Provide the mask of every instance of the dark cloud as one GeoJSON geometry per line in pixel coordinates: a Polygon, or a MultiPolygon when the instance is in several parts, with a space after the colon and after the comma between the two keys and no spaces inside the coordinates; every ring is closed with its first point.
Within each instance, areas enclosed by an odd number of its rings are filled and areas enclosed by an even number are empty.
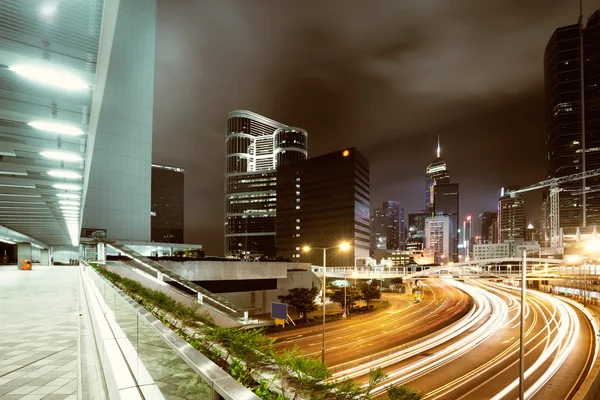
{"type": "MultiPolygon", "coordinates": [[[[154,161],[186,167],[186,241],[204,244],[210,254],[223,252],[223,180],[225,115],[233,109],[249,109],[279,121],[309,130],[309,153],[313,156],[356,145],[371,161],[372,206],[386,199],[402,201],[408,213],[419,210],[424,203],[424,169],[434,157],[437,134],[441,136],[443,157],[447,161],[453,181],[461,184],[461,208],[463,215],[495,209],[500,187],[510,184],[529,184],[545,177],[544,141],[543,50],[555,27],[577,22],[578,5],[557,1],[442,1],[422,0],[418,2],[329,0],[287,1],[195,1],[158,0],[155,94],[154,161]]],[[[536,207],[529,205],[534,217],[536,207]]]]}

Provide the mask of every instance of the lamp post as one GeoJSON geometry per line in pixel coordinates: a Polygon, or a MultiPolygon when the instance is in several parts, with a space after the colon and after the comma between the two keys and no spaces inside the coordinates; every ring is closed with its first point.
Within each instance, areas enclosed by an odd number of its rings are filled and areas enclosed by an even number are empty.
{"type": "Polygon", "coordinates": [[[522,278],[521,293],[521,302],[520,325],[520,358],[519,369],[520,373],[519,386],[519,399],[522,400],[524,399],[524,372],[525,368],[524,363],[524,320],[525,312],[524,312],[526,296],[526,251],[527,250],[523,249],[522,256],[522,273],[521,280],[522,278]]]}
{"type": "MultiPolygon", "coordinates": [[[[323,278],[322,285],[323,289],[322,296],[323,309],[322,318],[322,363],[325,363],[325,330],[326,312],[325,308],[326,286],[326,250],[337,248],[343,251],[346,251],[350,249],[350,244],[347,242],[341,242],[338,246],[328,247],[315,247],[315,249],[319,249],[323,251],[323,278]]],[[[304,246],[303,249],[304,252],[309,252],[312,247],[310,246],[304,246]]]]}

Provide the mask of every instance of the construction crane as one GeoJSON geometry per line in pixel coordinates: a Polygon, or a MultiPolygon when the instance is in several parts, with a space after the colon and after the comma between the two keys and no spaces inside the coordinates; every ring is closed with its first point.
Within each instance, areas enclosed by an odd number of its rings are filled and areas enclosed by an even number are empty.
{"type": "MultiPolygon", "coordinates": [[[[517,194],[547,188],[549,188],[550,212],[550,236],[551,248],[556,248],[560,247],[559,209],[559,194],[562,189],[558,186],[562,184],[579,180],[600,176],[600,169],[593,170],[557,178],[553,178],[536,183],[527,187],[509,192],[511,197],[516,197],[517,194]]],[[[572,192],[572,194],[577,195],[600,190],[600,187],[597,186],[583,190],[572,192]]]]}

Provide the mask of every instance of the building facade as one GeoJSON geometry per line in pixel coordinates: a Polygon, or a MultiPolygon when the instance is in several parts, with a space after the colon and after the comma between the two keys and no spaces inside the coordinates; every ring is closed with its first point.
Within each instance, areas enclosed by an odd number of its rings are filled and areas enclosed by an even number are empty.
{"type": "Polygon", "coordinates": [[[381,209],[374,209],[371,219],[371,252],[377,249],[399,250],[404,243],[403,237],[404,223],[404,211],[399,202],[393,201],[384,201],[381,209]]]}
{"type": "Polygon", "coordinates": [[[425,220],[425,227],[424,248],[435,251],[435,262],[439,264],[444,264],[451,260],[450,257],[450,220],[448,216],[437,216],[435,217],[430,217],[425,220]]]}
{"type": "Polygon", "coordinates": [[[151,213],[151,242],[174,243],[184,243],[184,169],[182,168],[152,164],[151,213]]]}
{"type": "Polygon", "coordinates": [[[245,257],[276,257],[275,238],[275,225],[277,192],[276,183],[276,171],[278,167],[302,161],[307,158],[307,132],[303,129],[291,127],[249,111],[239,110],[229,113],[227,120],[225,193],[225,255],[245,257]]]}
{"type": "Polygon", "coordinates": [[[449,232],[450,236],[449,240],[450,252],[449,260],[451,261],[458,262],[459,226],[459,184],[451,184],[436,184],[434,187],[434,212],[435,216],[449,216],[449,232]]]}
{"type": "Polygon", "coordinates": [[[445,161],[441,159],[440,155],[441,151],[438,136],[437,157],[426,169],[426,186],[425,207],[425,211],[431,216],[433,216],[435,212],[434,206],[435,198],[435,193],[434,189],[436,184],[447,184],[451,182],[445,161]]]}
{"type": "Polygon", "coordinates": [[[514,195],[510,192],[518,189],[518,187],[508,187],[502,189],[501,196],[498,203],[498,241],[502,243],[509,240],[514,240],[518,239],[523,240],[525,239],[525,231],[526,225],[525,218],[523,194],[519,193],[514,195]]]}
{"type": "MultiPolygon", "coordinates": [[[[556,29],[546,46],[544,58],[545,92],[546,97],[547,165],[548,178],[554,178],[582,172],[585,166],[586,171],[600,168],[600,106],[600,94],[600,11],[596,11],[588,20],[586,25],[574,24],[556,29]],[[582,72],[581,53],[584,60],[582,72]]],[[[577,227],[583,226],[583,197],[579,192],[584,182],[580,180],[561,185],[559,213],[559,226],[564,229],[564,234],[574,234],[577,227]]],[[[600,192],[593,192],[586,195],[586,225],[600,225],[600,192]]],[[[600,184],[600,177],[589,178],[584,185],[592,187],[600,184]]]]}
{"type": "Polygon", "coordinates": [[[494,243],[493,238],[490,230],[492,226],[494,220],[497,219],[497,212],[484,212],[479,214],[479,219],[481,230],[481,243],[484,244],[490,243],[494,243]]]}
{"type": "Polygon", "coordinates": [[[309,262],[315,265],[323,265],[323,254],[319,248],[331,248],[327,253],[327,266],[354,266],[357,259],[365,259],[369,257],[370,243],[370,203],[369,162],[355,148],[351,148],[308,159],[298,163],[281,166],[277,171],[277,197],[276,206],[277,255],[293,261],[309,262]],[[352,248],[345,252],[338,249],[337,245],[342,242],[349,242],[352,248]],[[309,252],[301,251],[306,245],[314,248],[309,252]]]}
{"type": "Polygon", "coordinates": [[[499,258],[506,258],[511,257],[511,247],[509,243],[490,243],[486,244],[475,244],[473,247],[473,253],[472,255],[474,260],[481,260],[499,258]]]}

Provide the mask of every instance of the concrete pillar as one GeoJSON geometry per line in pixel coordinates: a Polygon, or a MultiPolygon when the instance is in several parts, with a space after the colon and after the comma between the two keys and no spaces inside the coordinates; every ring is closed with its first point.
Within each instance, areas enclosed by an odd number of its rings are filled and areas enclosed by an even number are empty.
{"type": "Polygon", "coordinates": [[[50,265],[49,258],[49,250],[47,249],[40,249],[40,257],[39,262],[40,260],[40,265],[50,265]]]}
{"type": "Polygon", "coordinates": [[[99,242],[97,245],[97,260],[100,261],[106,261],[106,258],[105,245],[103,242],[99,242]]]}
{"type": "Polygon", "coordinates": [[[404,282],[405,286],[406,294],[412,295],[412,291],[414,286],[414,282],[409,281],[406,281],[404,282]]]}
{"type": "Polygon", "coordinates": [[[17,244],[17,253],[18,267],[20,270],[21,266],[21,262],[24,260],[31,260],[32,256],[32,247],[31,243],[26,242],[22,242],[17,244]]]}

